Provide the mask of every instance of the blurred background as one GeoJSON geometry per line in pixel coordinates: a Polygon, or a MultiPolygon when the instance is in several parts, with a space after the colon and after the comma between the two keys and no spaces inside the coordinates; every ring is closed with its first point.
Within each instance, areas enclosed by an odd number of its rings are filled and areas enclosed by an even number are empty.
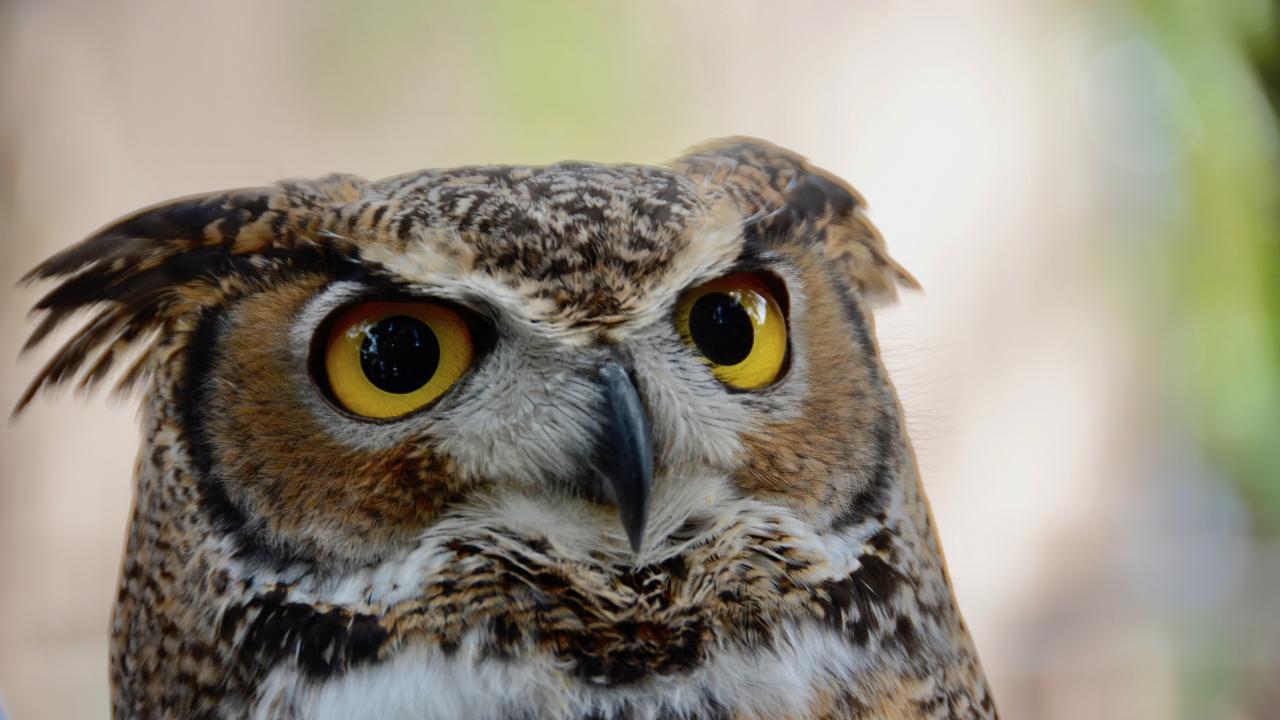
{"type": "MultiPolygon", "coordinates": [[[[799,151],[858,186],[895,254],[926,287],[879,315],[882,346],[904,403],[960,599],[1005,718],[1280,718],[1280,134],[1280,33],[1270,0],[871,2],[629,2],[250,2],[5,0],[0,9],[0,406],[6,413],[49,349],[17,358],[37,289],[14,286],[34,263],[123,213],[171,196],[341,170],[374,178],[436,165],[577,160],[660,162],[709,137],[750,133],[799,151]]],[[[40,401],[0,430],[0,696],[13,718],[96,718],[108,715],[107,636],[137,440],[134,401],[67,394],[40,401]]]]}

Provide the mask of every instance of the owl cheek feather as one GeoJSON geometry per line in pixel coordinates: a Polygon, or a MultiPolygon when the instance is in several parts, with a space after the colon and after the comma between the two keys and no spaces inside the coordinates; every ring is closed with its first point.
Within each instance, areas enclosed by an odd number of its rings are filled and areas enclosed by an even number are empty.
{"type": "Polygon", "coordinates": [[[222,494],[248,522],[220,521],[242,544],[282,549],[307,558],[361,561],[385,555],[407,544],[471,485],[460,480],[447,457],[409,439],[378,448],[363,448],[346,441],[301,399],[312,389],[298,379],[288,332],[281,331],[325,282],[318,276],[288,283],[241,298],[230,310],[206,320],[207,329],[189,352],[208,359],[208,367],[197,370],[183,399],[193,451],[209,460],[201,470],[203,494],[222,494]]]}

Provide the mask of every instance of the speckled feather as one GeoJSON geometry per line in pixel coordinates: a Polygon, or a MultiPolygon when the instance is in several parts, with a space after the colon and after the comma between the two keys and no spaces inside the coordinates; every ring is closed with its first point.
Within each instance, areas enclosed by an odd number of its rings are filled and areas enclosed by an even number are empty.
{"type": "Polygon", "coordinates": [[[79,310],[93,315],[37,376],[17,409],[47,386],[98,383],[133,352],[119,385],[148,387],[135,499],[113,626],[111,671],[117,717],[599,717],[990,718],[996,711],[953,596],[896,399],[875,345],[871,308],[916,282],[890,258],[858,195],[841,180],[766,142],[737,138],[701,146],[667,167],[581,164],[432,170],[372,182],[346,175],[176,200],[135,213],[39,265],[26,279],[58,282],[35,306],[42,315],[28,348],[79,310]],[[343,301],[387,289],[471,306],[495,325],[494,349],[436,405],[399,422],[364,424],[332,411],[308,378],[308,338],[343,301]],[[673,302],[689,287],[742,267],[772,273],[786,286],[792,354],[785,378],[758,393],[726,393],[668,325],[673,302]],[[593,439],[597,390],[587,375],[604,352],[627,357],[653,426],[657,464],[651,525],[640,550],[632,553],[609,508],[565,490],[565,468],[580,465],[593,439]]]}

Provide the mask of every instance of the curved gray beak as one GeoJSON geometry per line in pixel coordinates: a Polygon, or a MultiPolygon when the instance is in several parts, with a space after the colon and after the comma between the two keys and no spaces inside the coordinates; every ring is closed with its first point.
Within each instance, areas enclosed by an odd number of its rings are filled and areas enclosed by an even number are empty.
{"type": "Polygon", "coordinates": [[[639,551],[647,520],[652,483],[654,460],[649,424],[636,389],[626,369],[617,362],[610,360],[599,369],[599,378],[604,390],[604,426],[598,441],[594,463],[603,485],[602,489],[617,506],[621,522],[634,552],[639,551]]]}

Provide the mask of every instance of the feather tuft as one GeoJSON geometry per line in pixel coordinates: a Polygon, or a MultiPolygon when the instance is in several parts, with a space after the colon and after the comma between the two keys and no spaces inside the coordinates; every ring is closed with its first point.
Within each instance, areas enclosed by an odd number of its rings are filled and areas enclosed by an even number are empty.
{"type": "Polygon", "coordinates": [[[40,320],[21,350],[27,353],[75,315],[89,313],[88,322],[52,355],[16,403],[13,413],[17,416],[41,390],[61,385],[80,375],[79,387],[92,388],[107,378],[121,357],[136,349],[139,356],[121,377],[116,390],[126,392],[150,375],[155,346],[179,318],[225,298],[237,281],[326,256],[331,250],[350,251],[349,245],[326,226],[335,219],[337,203],[355,193],[363,181],[347,176],[334,176],[312,183],[296,182],[274,187],[238,190],[181,198],[144,209],[108,225],[85,240],[45,260],[21,278],[22,285],[42,281],[58,282],[31,309],[40,320]]]}

